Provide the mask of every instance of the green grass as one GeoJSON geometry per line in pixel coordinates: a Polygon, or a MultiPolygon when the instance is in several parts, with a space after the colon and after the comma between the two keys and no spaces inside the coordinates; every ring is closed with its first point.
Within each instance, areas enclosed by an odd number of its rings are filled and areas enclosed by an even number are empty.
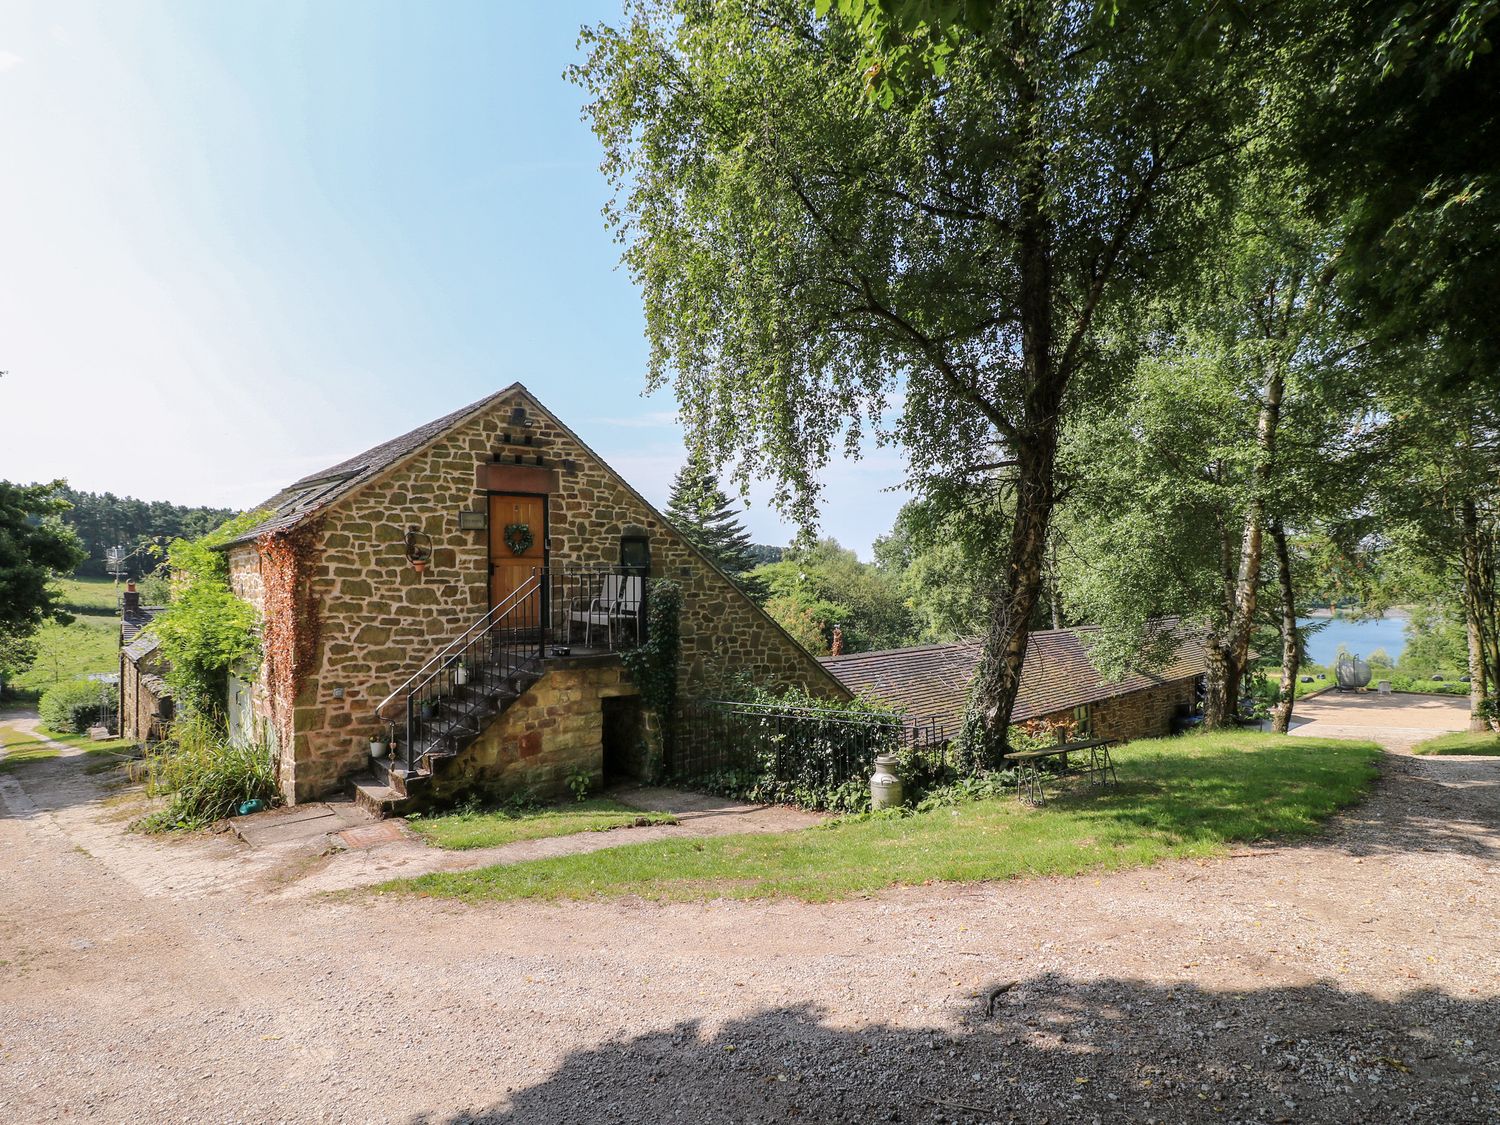
{"type": "Polygon", "coordinates": [[[1136,742],[1115,754],[1121,785],[1100,791],[1079,791],[1034,810],[1007,796],[906,816],[853,817],[793,833],[660,841],[462,873],[437,874],[385,884],[380,891],[464,899],[583,899],[598,895],[634,895],[660,900],[786,897],[825,902],[895,886],[939,882],[966,882],[1129,868],[1170,858],[1218,856],[1232,843],[1310,834],[1334,811],[1360,798],[1377,774],[1378,747],[1371,743],[1280,736],[1241,731],[1136,742]]]}
{"type": "Polygon", "coordinates": [[[1413,747],[1413,753],[1421,755],[1487,755],[1500,756],[1500,733],[1489,732],[1456,732],[1442,735],[1420,742],[1413,747]]]}
{"type": "Polygon", "coordinates": [[[440,848],[459,850],[499,846],[517,841],[634,826],[679,823],[671,814],[639,811],[602,797],[552,808],[511,810],[467,811],[410,821],[411,827],[440,848]]]}
{"type": "MultiPolygon", "coordinates": [[[[101,759],[116,759],[132,755],[136,744],[129,740],[108,740],[95,742],[85,734],[61,733],[43,730],[34,735],[11,725],[0,726],[0,742],[3,746],[3,755],[0,759],[0,773],[5,771],[39,761],[57,757],[61,751],[50,743],[57,743],[70,747],[81,747],[87,755],[101,759]]],[[[113,765],[114,761],[105,761],[106,765],[113,765]]]]}
{"type": "Polygon", "coordinates": [[[34,699],[55,683],[84,677],[88,674],[118,672],[119,619],[116,604],[118,590],[109,579],[82,578],[61,580],[56,584],[62,590],[62,601],[75,618],[68,626],[48,621],[37,633],[38,656],[30,669],[8,681],[7,688],[19,697],[34,699]]]}
{"type": "Polygon", "coordinates": [[[54,585],[61,591],[62,601],[68,611],[77,614],[103,614],[113,617],[118,616],[118,598],[125,588],[124,583],[116,584],[109,578],[82,577],[58,580],[54,585]]]}
{"type": "Polygon", "coordinates": [[[12,726],[0,726],[0,748],[4,748],[0,760],[0,772],[7,772],[40,761],[57,757],[59,750],[33,735],[12,726]]]}
{"type": "MultiPolygon", "coordinates": [[[[1300,673],[1295,688],[1294,699],[1301,699],[1310,694],[1331,688],[1335,685],[1331,673],[1328,679],[1320,680],[1316,679],[1317,671],[1300,673]],[[1301,677],[1304,673],[1314,677],[1311,683],[1301,683],[1301,677]]],[[[1261,686],[1256,694],[1268,703],[1274,703],[1280,687],[1280,670],[1263,671],[1259,674],[1261,686]]]]}

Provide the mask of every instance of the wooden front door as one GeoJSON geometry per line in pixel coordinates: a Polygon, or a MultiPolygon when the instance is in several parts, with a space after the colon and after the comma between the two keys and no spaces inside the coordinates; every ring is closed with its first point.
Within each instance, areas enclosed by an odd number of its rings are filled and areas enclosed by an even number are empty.
{"type": "Polygon", "coordinates": [[[490,606],[494,608],[544,564],[545,554],[547,497],[532,495],[502,495],[492,494],[489,498],[490,606]],[[507,528],[517,528],[525,526],[532,542],[519,551],[515,549],[526,536],[517,533],[511,535],[512,542],[507,542],[507,528]]]}

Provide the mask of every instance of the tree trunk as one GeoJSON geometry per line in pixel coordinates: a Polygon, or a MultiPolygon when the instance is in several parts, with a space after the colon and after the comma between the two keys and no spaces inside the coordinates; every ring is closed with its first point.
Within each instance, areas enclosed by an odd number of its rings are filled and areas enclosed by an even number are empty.
{"type": "Polygon", "coordinates": [[[1266,381],[1265,396],[1259,412],[1256,437],[1257,457],[1253,471],[1251,495],[1247,507],[1241,545],[1233,611],[1228,638],[1233,674],[1242,678],[1246,669],[1260,581],[1266,501],[1273,470],[1276,439],[1285,383],[1284,368],[1281,362],[1273,359],[1266,381]]]}
{"type": "Polygon", "coordinates": [[[1053,474],[1055,432],[1042,437],[1037,447],[1022,457],[1015,495],[1015,511],[1003,580],[992,601],[986,637],[971,690],[969,711],[961,739],[971,760],[968,766],[997,765],[1005,746],[1006,735],[1017,694],[1028,641],[1031,619],[1042,590],[1047,531],[1054,501],[1053,474]]]}
{"type": "Polygon", "coordinates": [[[1273,732],[1284,734],[1288,732],[1294,708],[1296,686],[1300,663],[1300,649],[1297,641],[1295,595],[1288,548],[1284,528],[1279,519],[1273,522],[1271,530],[1278,571],[1281,600],[1282,663],[1278,697],[1273,716],[1273,732]]]}
{"type": "Polygon", "coordinates": [[[1205,642],[1206,667],[1205,682],[1204,725],[1205,729],[1217,729],[1229,725],[1237,705],[1237,677],[1231,667],[1231,658],[1220,638],[1216,636],[1205,642]]]}
{"type": "Polygon", "coordinates": [[[1485,580],[1485,559],[1476,503],[1470,498],[1462,502],[1462,587],[1468,649],[1468,669],[1470,677],[1470,731],[1487,730],[1488,720],[1485,705],[1490,696],[1491,685],[1500,689],[1500,684],[1494,684],[1490,672],[1489,650],[1491,639],[1487,634],[1491,607],[1487,603],[1487,589],[1493,585],[1485,580]]]}
{"type": "Polygon", "coordinates": [[[1034,83],[1022,82],[1017,104],[1031,142],[1023,147],[1017,216],[1018,318],[1021,331],[1021,364],[1024,387],[1023,423],[1010,442],[1017,465],[1013,520],[1004,572],[991,605],[984,647],[977,667],[960,742],[971,766],[1000,764],[1017,694],[1032,621],[1044,579],[1049,524],[1055,500],[1055,456],[1063,401],[1070,372],[1057,366],[1054,355],[1052,225],[1046,210],[1047,186],[1046,151],[1042,143],[1042,101],[1034,83]]]}

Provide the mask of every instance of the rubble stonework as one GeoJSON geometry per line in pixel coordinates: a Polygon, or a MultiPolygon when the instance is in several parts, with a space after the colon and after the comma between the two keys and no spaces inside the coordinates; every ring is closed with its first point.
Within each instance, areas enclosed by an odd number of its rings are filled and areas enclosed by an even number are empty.
{"type": "MultiPolygon", "coordinates": [[[[495,459],[510,461],[521,448],[505,439],[529,436],[525,459],[540,456],[559,484],[548,501],[548,564],[619,563],[620,537],[643,530],[648,538],[652,578],[670,577],[682,587],[680,675],[687,690],[737,674],[771,685],[798,686],[831,697],[848,695],[843,687],[518,384],[318,514],[322,521],[308,593],[318,610],[320,634],[315,670],[300,683],[293,710],[294,746],[282,748],[282,785],[288,801],[303,801],[330,793],[366,768],[368,740],[382,729],[374,717],[377,705],[488,608],[489,532],[459,529],[459,511],[486,509],[487,493],[476,485],[478,467],[495,459]],[[431,557],[420,574],[405,557],[405,536],[409,528],[431,537],[431,557]],[[518,429],[512,411],[525,409],[528,425],[518,429]]],[[[523,697],[483,740],[482,768],[506,777],[518,768],[522,748],[506,732],[530,704],[523,697]]],[[[259,552],[251,542],[230,549],[231,582],[238,594],[264,611],[259,552]]],[[[275,704],[258,684],[254,706],[268,721],[275,704]]],[[[539,726],[543,744],[561,736],[539,726]]],[[[472,746],[458,768],[471,769],[472,746]]],[[[597,738],[589,746],[596,760],[600,754],[597,738]]]]}
{"type": "Polygon", "coordinates": [[[1116,739],[1121,741],[1162,736],[1171,733],[1171,721],[1181,706],[1194,707],[1196,677],[1187,677],[1152,687],[1100,700],[1090,704],[1091,731],[1094,737],[1116,739]]]}

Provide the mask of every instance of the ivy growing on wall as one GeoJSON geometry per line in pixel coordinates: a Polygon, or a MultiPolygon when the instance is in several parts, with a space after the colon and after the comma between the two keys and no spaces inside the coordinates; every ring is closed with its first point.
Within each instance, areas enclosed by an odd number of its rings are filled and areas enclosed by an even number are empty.
{"type": "Polygon", "coordinates": [[[291,529],[261,537],[257,543],[262,559],[261,569],[265,617],[263,647],[265,662],[264,677],[271,704],[278,741],[283,753],[290,749],[294,732],[294,705],[304,678],[314,666],[320,637],[320,617],[317,604],[311,593],[311,578],[317,560],[316,547],[322,525],[315,520],[291,529]]]}
{"type": "Polygon", "coordinates": [[[648,740],[647,777],[658,776],[665,755],[672,745],[679,690],[678,667],[681,647],[680,626],[682,596],[680,587],[669,579],[657,579],[648,587],[646,640],[642,644],[621,654],[622,662],[639,690],[642,703],[654,718],[657,725],[657,739],[648,740]]]}
{"type": "Polygon", "coordinates": [[[229,670],[259,661],[259,639],[255,611],[231,591],[227,556],[218,548],[263,521],[267,513],[259,510],[236,517],[209,534],[193,540],[175,539],[166,553],[172,574],[172,597],[166,609],[154,619],[149,629],[159,638],[161,653],[168,665],[166,678],[180,707],[220,723],[224,711],[229,670]]]}

